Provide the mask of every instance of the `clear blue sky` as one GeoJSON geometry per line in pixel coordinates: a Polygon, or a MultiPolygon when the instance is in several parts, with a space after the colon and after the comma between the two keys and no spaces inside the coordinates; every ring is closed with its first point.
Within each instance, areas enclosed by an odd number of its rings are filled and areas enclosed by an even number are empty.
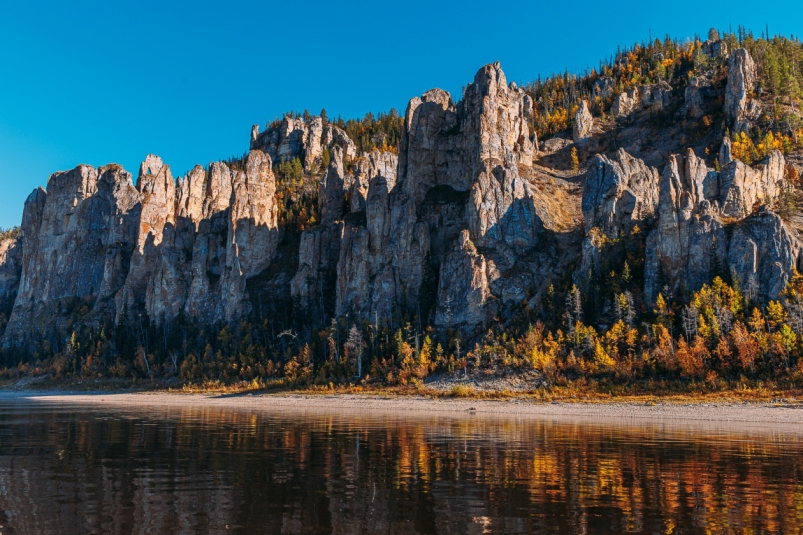
{"type": "Polygon", "coordinates": [[[295,1],[269,2],[154,1],[120,2],[110,0],[63,2],[10,1],[0,3],[0,227],[19,224],[24,199],[35,186],[45,185],[51,173],[85,163],[97,166],[117,162],[134,174],[147,152],[160,155],[178,176],[195,165],[245,152],[252,124],[263,123],[290,109],[355,116],[397,107],[402,112],[410,98],[436,86],[458,94],[483,64],[500,60],[509,80],[524,82],[551,72],[591,67],[623,45],[668,33],[679,38],[705,34],[710,26],[722,29],[743,24],[758,34],[768,23],[771,34],[803,33],[800,0],[783,0],[763,4],[734,0],[728,3],[675,1],[660,3],[628,2],[439,2],[434,0],[398,2],[295,1]]]}

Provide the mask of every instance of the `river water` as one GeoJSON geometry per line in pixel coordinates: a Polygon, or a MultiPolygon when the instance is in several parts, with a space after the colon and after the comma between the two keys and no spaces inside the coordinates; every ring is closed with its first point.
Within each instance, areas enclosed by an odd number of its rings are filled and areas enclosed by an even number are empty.
{"type": "Polygon", "coordinates": [[[520,417],[294,410],[252,410],[206,406],[113,408],[0,399],[0,530],[1,534],[114,533],[326,533],[349,534],[619,533],[803,533],[803,442],[799,430],[779,427],[741,429],[724,424],[628,421],[560,421],[520,417]]]}

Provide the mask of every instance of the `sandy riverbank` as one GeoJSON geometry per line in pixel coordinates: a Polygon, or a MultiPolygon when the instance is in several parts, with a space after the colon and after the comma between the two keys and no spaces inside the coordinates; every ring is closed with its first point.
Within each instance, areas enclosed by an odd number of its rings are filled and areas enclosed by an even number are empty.
{"type": "Polygon", "coordinates": [[[741,422],[745,424],[787,424],[803,431],[803,403],[796,401],[776,403],[659,403],[652,404],[629,402],[586,403],[558,402],[546,403],[519,399],[491,400],[436,398],[421,396],[396,396],[337,394],[237,394],[233,395],[158,393],[120,393],[98,392],[94,393],[44,392],[16,390],[12,391],[0,391],[0,401],[21,401],[65,405],[97,405],[119,408],[146,407],[212,407],[269,411],[329,411],[392,412],[409,414],[459,414],[500,415],[556,419],[574,419],[675,420],[721,422],[741,422]]]}

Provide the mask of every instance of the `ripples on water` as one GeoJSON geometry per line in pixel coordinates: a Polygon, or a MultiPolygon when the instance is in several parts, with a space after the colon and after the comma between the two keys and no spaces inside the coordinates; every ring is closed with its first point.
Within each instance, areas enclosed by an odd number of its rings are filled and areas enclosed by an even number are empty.
{"type": "Polygon", "coordinates": [[[780,429],[754,430],[745,435],[735,428],[704,424],[561,422],[534,419],[473,416],[430,416],[381,413],[262,411],[199,407],[109,409],[84,406],[66,407],[28,401],[1,401],[0,406],[0,528],[1,534],[102,533],[336,533],[340,534],[621,533],[800,533],[803,520],[800,435],[780,429]]]}

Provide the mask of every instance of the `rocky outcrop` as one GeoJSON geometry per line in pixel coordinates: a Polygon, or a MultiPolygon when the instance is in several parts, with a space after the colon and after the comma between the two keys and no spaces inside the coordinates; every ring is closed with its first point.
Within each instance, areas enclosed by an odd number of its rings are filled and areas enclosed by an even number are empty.
{"type": "Polygon", "coordinates": [[[781,194],[785,171],[785,160],[782,154],[777,150],[772,152],[765,162],[754,169],[738,160],[734,160],[722,167],[719,179],[717,197],[719,201],[722,214],[727,217],[740,219],[745,217],[763,204],[771,204],[781,194]]]}
{"type": "MultiPolygon", "coordinates": [[[[51,177],[47,190],[36,189],[26,203],[20,239],[0,242],[0,305],[14,301],[4,341],[8,345],[41,335],[60,345],[76,323],[98,327],[107,320],[152,322],[169,327],[180,316],[203,325],[230,323],[259,314],[263,306],[289,307],[281,313],[308,333],[317,332],[341,316],[386,324],[395,329],[418,316],[421,323],[477,336],[496,318],[513,318],[525,301],[534,307],[552,282],[564,281],[566,266],[576,265],[575,280],[607,271],[606,244],[639,226],[646,235],[644,302],[651,307],[659,291],[675,297],[729,271],[759,302],[776,297],[796,266],[801,251],[794,236],[769,209],[782,190],[786,162],[778,151],[754,169],[734,159],[726,139],[719,154],[720,172],[712,170],[691,150],[670,158],[660,177],[657,170],[624,150],[590,159],[580,200],[578,178],[533,164],[536,141],[530,130],[533,103],[526,93],[507,80],[498,63],[481,68],[457,104],[445,90],[433,89],[411,100],[406,110],[398,154],[376,151],[361,155],[343,131],[315,117],[304,120],[288,117],[261,134],[253,128],[250,153],[244,159],[199,166],[174,182],[169,166],[151,154],[144,160],[134,187],[130,175],[115,164],[97,169],[85,165],[51,177]],[[281,197],[286,204],[278,207],[273,165],[295,158],[303,162],[305,173],[299,189],[281,197]],[[279,216],[298,210],[298,201],[319,203],[315,225],[279,228],[279,216]]],[[[637,131],[645,108],[665,108],[672,88],[664,83],[640,86],[616,97],[614,116],[633,116],[637,131]]],[[[687,88],[687,113],[697,116],[708,112],[710,80],[702,77],[687,88]]],[[[580,142],[596,134],[587,102],[581,102],[575,122],[574,139],[580,142]]],[[[551,159],[559,162],[572,142],[557,135],[543,147],[564,153],[551,159]]],[[[594,88],[598,99],[614,87],[607,82],[594,88]]]]}
{"type": "Polygon", "coordinates": [[[226,267],[221,279],[223,315],[226,321],[231,322],[243,317],[250,312],[251,306],[246,291],[246,281],[260,274],[269,267],[279,242],[279,233],[277,221],[278,209],[275,203],[276,186],[270,157],[259,150],[252,150],[245,161],[245,169],[234,171],[232,175],[232,199],[229,215],[227,238],[226,267]]]}
{"type": "Polygon", "coordinates": [[[351,188],[352,177],[344,172],[343,159],[343,154],[340,147],[335,147],[332,152],[331,159],[327,169],[320,183],[318,197],[318,205],[321,223],[325,225],[330,225],[343,216],[347,191],[351,188]]]}
{"type": "MultiPolygon", "coordinates": [[[[249,314],[253,306],[249,281],[269,271],[280,243],[272,162],[301,157],[307,170],[315,170],[326,149],[332,155],[319,187],[320,224],[301,234],[296,274],[289,282],[289,293],[303,309],[314,310],[319,318],[351,312],[400,322],[399,310],[433,313],[441,279],[444,292],[467,308],[454,318],[436,314],[440,321],[471,330],[490,319],[496,303],[516,304],[551,268],[553,260],[536,250],[546,232],[537,212],[530,183],[520,175],[531,167],[535,143],[529,131],[533,102],[514,84],[508,84],[498,63],[481,68],[457,105],[445,91],[433,90],[409,102],[399,156],[379,151],[359,156],[345,133],[315,117],[306,121],[289,118],[262,134],[252,129],[252,150],[243,161],[212,163],[207,171],[198,166],[176,183],[167,164],[150,154],[141,167],[135,188],[129,175],[116,165],[96,170],[86,165],[52,177],[47,190],[37,190],[29,199],[24,220],[19,289],[9,327],[11,337],[30,333],[32,324],[43,330],[51,319],[68,317],[59,312],[65,301],[81,300],[89,311],[80,317],[150,320],[156,323],[170,322],[181,315],[200,323],[233,322],[249,314]],[[468,285],[446,279],[469,269],[472,275],[468,285]],[[345,172],[346,160],[353,161],[354,176],[345,172]]],[[[14,262],[6,260],[2,265],[12,272],[14,262]]]]}
{"type": "Polygon", "coordinates": [[[718,58],[727,58],[729,55],[729,49],[727,44],[725,41],[718,39],[709,39],[702,43],[701,48],[702,53],[713,59],[718,58]]]}
{"type": "Polygon", "coordinates": [[[349,194],[351,212],[359,212],[364,210],[370,182],[374,177],[381,176],[385,178],[389,191],[395,185],[398,162],[398,157],[391,152],[374,151],[357,159],[354,166],[354,179],[349,194]]]}
{"type": "MultiPolygon", "coordinates": [[[[435,283],[462,230],[470,242],[489,249],[490,254],[507,258],[501,269],[510,270],[517,256],[536,244],[541,222],[535,213],[530,186],[519,174],[519,170],[531,167],[534,148],[527,125],[533,109],[531,99],[514,84],[508,84],[498,63],[481,69],[457,106],[446,91],[435,89],[411,100],[407,108],[396,177],[390,172],[391,158],[385,155],[384,171],[369,179],[366,191],[362,163],[357,163],[351,195],[351,211],[359,214],[364,203],[365,223],[353,218],[344,225],[338,249],[335,314],[352,312],[361,317],[395,318],[399,308],[419,312],[423,300],[434,301],[435,295],[421,294],[426,285],[435,283]]],[[[327,178],[322,184],[321,218],[328,229],[310,231],[303,236],[298,273],[293,281],[293,292],[301,301],[311,303],[308,280],[321,284],[315,273],[319,251],[330,251],[335,248],[322,245],[340,214],[325,216],[342,196],[339,180],[333,188],[327,178]]],[[[486,319],[486,313],[473,309],[459,318],[463,328],[472,328],[486,319]]],[[[457,300],[460,288],[449,290],[457,300]]],[[[333,176],[342,176],[330,163],[333,176]]],[[[364,163],[372,166],[370,155],[364,163]]]]}
{"type": "MultiPolygon", "coordinates": [[[[280,239],[277,221],[278,210],[275,204],[275,182],[270,157],[258,150],[252,150],[244,162],[244,169],[231,169],[223,163],[213,163],[210,167],[209,180],[202,211],[193,243],[189,273],[182,278],[191,281],[184,311],[190,317],[204,322],[233,321],[247,314],[251,306],[247,300],[246,282],[269,267],[280,239]],[[228,191],[228,203],[224,200],[228,191]]],[[[188,246],[187,240],[181,237],[182,247],[188,246]]]]}
{"type": "Polygon", "coordinates": [[[148,284],[152,280],[159,263],[160,254],[159,249],[164,237],[165,225],[175,226],[175,182],[169,168],[158,156],[148,155],[140,167],[136,186],[140,200],[139,226],[136,244],[130,263],[130,268],[123,287],[116,297],[117,318],[118,322],[124,312],[130,312],[145,305],[148,284]]]}
{"type": "Polygon", "coordinates": [[[611,110],[611,112],[615,118],[622,118],[628,116],[635,111],[640,102],[637,88],[632,88],[627,92],[619,93],[614,100],[611,110]]]}
{"type": "Polygon", "coordinates": [[[342,221],[328,227],[322,227],[302,233],[299,251],[299,264],[297,272],[291,282],[291,294],[293,299],[304,310],[310,311],[315,310],[323,320],[326,314],[325,304],[333,293],[336,277],[335,270],[340,254],[340,244],[343,237],[344,225],[342,221]]]}
{"type": "Polygon", "coordinates": [[[583,100],[578,107],[573,126],[573,139],[575,142],[582,141],[592,136],[594,125],[593,118],[588,108],[587,102],[583,100]]]}
{"type": "Polygon", "coordinates": [[[21,273],[23,247],[21,238],[7,238],[0,241],[0,313],[5,313],[9,311],[16,297],[21,273]]]}
{"type": "Polygon", "coordinates": [[[660,176],[657,170],[648,166],[642,161],[629,155],[624,149],[620,149],[611,159],[601,154],[594,156],[589,164],[583,191],[582,207],[586,232],[590,231],[593,227],[599,227],[609,238],[615,238],[622,232],[628,232],[638,223],[651,223],[655,218],[658,201],[660,176]]]}
{"type": "Polygon", "coordinates": [[[617,118],[623,118],[643,109],[650,109],[657,111],[667,108],[671,99],[672,87],[666,82],[662,81],[658,84],[650,84],[633,87],[626,92],[619,93],[614,100],[611,110],[612,115],[617,118]]]}
{"type": "MultiPolygon", "coordinates": [[[[369,300],[375,293],[365,290],[373,285],[372,274],[376,273],[373,259],[369,253],[370,247],[370,235],[367,229],[361,226],[350,226],[345,229],[340,247],[337,264],[336,295],[336,312],[338,316],[352,312],[358,317],[367,318],[369,314],[374,308],[369,300]]],[[[396,299],[391,299],[389,303],[392,306],[396,299]]]]}
{"type": "Polygon", "coordinates": [[[668,107],[671,101],[673,88],[666,81],[662,81],[657,84],[646,86],[642,86],[641,92],[642,102],[642,106],[645,108],[649,107],[656,111],[662,110],[668,107]]]}
{"type": "Polygon", "coordinates": [[[743,293],[750,301],[764,305],[771,299],[776,299],[783,291],[797,268],[800,255],[800,244],[786,228],[781,218],[764,206],[761,210],[740,222],[736,227],[731,238],[727,259],[732,274],[736,278],[743,293]]]}
{"type": "Polygon", "coordinates": [[[533,146],[529,138],[527,123],[532,113],[532,101],[512,83],[508,86],[500,66],[496,63],[481,70],[467,91],[458,114],[467,126],[462,129],[465,151],[470,157],[464,165],[464,171],[472,180],[467,215],[472,240],[479,246],[503,248],[514,247],[520,251],[534,245],[540,225],[532,200],[533,196],[530,185],[519,176],[519,167],[530,168],[532,161],[533,146]],[[478,133],[469,130],[475,123],[478,127],[478,133]]]}
{"type": "Polygon", "coordinates": [[[250,152],[245,162],[245,169],[233,173],[232,198],[227,242],[229,246],[226,256],[238,258],[243,272],[247,278],[254,277],[269,266],[278,242],[278,226],[277,221],[278,209],[275,203],[276,186],[270,157],[262,152],[257,150],[250,152]]]}
{"type": "Polygon", "coordinates": [[[710,281],[715,266],[724,264],[727,244],[723,225],[719,219],[716,209],[705,197],[706,182],[711,180],[713,171],[707,168],[704,161],[689,149],[684,156],[672,156],[662,174],[657,212],[658,218],[655,228],[647,237],[645,265],[645,299],[651,304],[666,285],[670,295],[675,295],[682,287],[693,291],[710,281]]]}
{"type": "Polygon", "coordinates": [[[385,248],[390,239],[391,216],[389,202],[389,195],[396,182],[397,157],[391,153],[374,152],[361,159],[355,167],[355,179],[350,192],[352,214],[365,213],[365,224],[344,225],[337,266],[335,314],[340,315],[352,312],[358,317],[367,317],[374,314],[386,314],[393,310],[397,302],[396,287],[391,252],[385,248]]]}
{"type": "Polygon", "coordinates": [[[512,248],[520,253],[536,244],[542,225],[535,211],[532,192],[528,183],[519,176],[515,169],[494,169],[493,172],[481,172],[471,189],[468,207],[469,228],[476,243],[482,247],[512,248]]]}
{"type": "Polygon", "coordinates": [[[727,84],[725,94],[724,110],[726,117],[730,122],[732,131],[738,133],[749,129],[753,121],[757,119],[760,114],[760,106],[758,102],[750,98],[750,94],[755,90],[757,79],[756,66],[748,51],[744,47],[734,51],[730,59],[727,84]]]}
{"type": "Polygon", "coordinates": [[[698,75],[691,79],[685,90],[684,97],[685,97],[684,112],[689,116],[693,118],[700,118],[707,114],[708,101],[716,97],[717,92],[708,76],[702,75],[698,75]]]}
{"type": "Polygon", "coordinates": [[[153,275],[148,286],[146,297],[146,310],[149,317],[156,322],[170,321],[182,312],[187,301],[192,278],[192,254],[197,233],[200,223],[204,217],[204,205],[206,194],[206,186],[207,172],[200,166],[196,166],[186,176],[178,179],[175,224],[165,226],[162,244],[159,250],[159,258],[153,275]]]}
{"type": "MultiPolygon", "coordinates": [[[[198,165],[184,178],[179,179],[173,203],[154,202],[159,196],[143,197],[143,215],[150,202],[170,214],[158,225],[148,224],[143,216],[139,240],[147,245],[145,252],[134,251],[132,269],[119,300],[133,294],[127,292],[139,281],[147,281],[146,291],[138,293],[136,304],[144,309],[150,319],[158,323],[172,320],[181,313],[200,321],[233,321],[247,315],[250,309],[246,287],[247,280],[258,275],[269,267],[280,238],[277,220],[278,209],[275,204],[276,187],[270,157],[259,150],[253,150],[242,163],[234,168],[219,162],[211,163],[208,173],[198,165]],[[148,252],[148,243],[154,252],[148,252]]],[[[141,183],[152,183],[161,173],[154,175],[141,175],[141,183]]]]}
{"type": "Polygon", "coordinates": [[[225,163],[215,162],[210,165],[207,189],[202,210],[203,216],[199,223],[192,249],[190,271],[190,282],[187,301],[184,309],[188,316],[204,322],[212,322],[220,317],[221,290],[219,282],[226,269],[227,238],[229,223],[228,209],[231,201],[232,183],[231,171],[225,163]]]}
{"type": "MultiPolygon", "coordinates": [[[[308,168],[312,166],[311,157],[317,163],[322,156],[324,147],[330,149],[336,146],[340,147],[343,152],[343,156],[345,160],[350,161],[356,158],[358,154],[357,147],[345,131],[333,125],[327,123],[321,127],[320,147],[322,147],[320,153],[316,150],[311,150],[306,157],[305,161],[308,168]]],[[[314,143],[314,139],[311,135],[311,147],[314,143]]],[[[321,118],[315,118],[316,121],[321,118]]]]}
{"type": "Polygon", "coordinates": [[[310,171],[318,170],[322,161],[324,149],[330,151],[335,147],[341,147],[343,159],[352,160],[357,157],[357,149],[354,143],[343,130],[331,124],[327,123],[320,117],[311,117],[307,119],[288,117],[283,119],[280,123],[272,125],[264,132],[260,134],[257,125],[253,126],[251,138],[251,149],[261,150],[271,157],[272,161],[278,163],[289,161],[295,158],[301,159],[305,170],[310,171]]]}
{"type": "Polygon", "coordinates": [[[553,137],[541,143],[541,147],[540,150],[546,155],[553,154],[565,149],[571,145],[572,145],[572,140],[559,137],[553,137]]]}
{"type": "Polygon", "coordinates": [[[441,267],[440,274],[441,285],[438,292],[437,309],[435,320],[436,324],[447,327],[462,325],[476,325],[486,323],[493,311],[494,297],[490,294],[487,272],[488,267],[485,259],[470,240],[468,231],[463,230],[452,251],[447,256],[441,267]]]}
{"type": "Polygon", "coordinates": [[[118,166],[112,165],[96,169],[82,164],[71,171],[53,174],[49,179],[47,191],[36,189],[26,201],[22,225],[24,239],[22,269],[18,293],[5,335],[6,339],[42,332],[51,319],[66,307],[74,306],[74,300],[80,301],[96,310],[114,314],[114,296],[124,284],[128,274],[131,254],[136,245],[140,212],[140,194],[131,182],[131,175],[118,166]]]}
{"type": "MultiPolygon", "coordinates": [[[[673,156],[663,173],[658,208],[658,221],[647,241],[645,272],[645,296],[651,303],[665,285],[672,295],[684,288],[694,292],[716,275],[726,275],[726,264],[747,282],[752,281],[750,273],[759,273],[759,267],[751,268],[753,250],[757,256],[766,253],[770,259],[785,258],[780,263],[785,278],[796,263],[798,248],[784,245],[788,233],[779,218],[766,209],[782,191],[785,165],[783,156],[775,150],[766,161],[754,169],[737,160],[732,160],[717,174],[689,149],[684,158],[673,156]],[[729,241],[724,232],[723,221],[739,222],[729,241]],[[765,205],[763,217],[743,219],[765,205]]],[[[761,281],[754,294],[761,299],[778,295],[776,282],[761,281]]],[[[777,260],[768,260],[773,266],[777,260]]],[[[768,266],[763,273],[771,271],[768,266]]]]}

